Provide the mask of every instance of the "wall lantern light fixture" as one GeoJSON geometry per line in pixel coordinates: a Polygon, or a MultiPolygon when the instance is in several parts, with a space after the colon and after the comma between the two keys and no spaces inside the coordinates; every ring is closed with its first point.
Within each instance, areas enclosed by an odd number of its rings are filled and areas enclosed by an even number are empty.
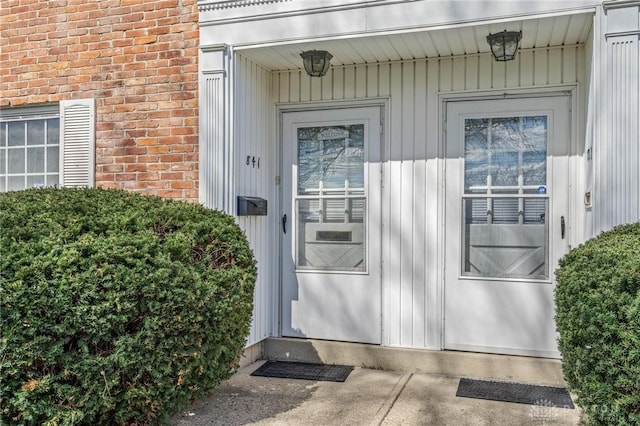
{"type": "Polygon", "coordinates": [[[496,61],[509,61],[514,59],[522,36],[522,31],[508,31],[506,30],[500,33],[490,34],[487,37],[487,41],[490,46],[493,55],[496,61]]]}
{"type": "Polygon", "coordinates": [[[322,50],[310,50],[300,54],[303,60],[304,69],[309,76],[316,77],[323,77],[327,72],[330,65],[330,61],[333,56],[329,52],[322,50]]]}

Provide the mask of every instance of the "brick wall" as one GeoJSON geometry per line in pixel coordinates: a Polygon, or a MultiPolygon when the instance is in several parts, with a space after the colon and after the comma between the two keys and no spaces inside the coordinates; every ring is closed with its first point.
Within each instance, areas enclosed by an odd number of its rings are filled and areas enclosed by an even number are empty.
{"type": "Polygon", "coordinates": [[[0,107],[17,106],[83,98],[94,98],[96,102],[96,186],[122,188],[162,196],[196,201],[198,197],[198,14],[196,0],[2,0],[0,6],[2,17],[0,33],[0,107]]]}

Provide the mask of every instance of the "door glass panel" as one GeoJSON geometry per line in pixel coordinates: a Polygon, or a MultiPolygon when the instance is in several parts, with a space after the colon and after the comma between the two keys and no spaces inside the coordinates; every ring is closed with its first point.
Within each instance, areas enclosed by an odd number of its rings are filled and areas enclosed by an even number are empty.
{"type": "Polygon", "coordinates": [[[463,255],[462,274],[467,276],[548,279],[548,226],[545,220],[548,216],[549,202],[547,191],[547,116],[517,116],[465,120],[465,147],[463,213],[463,255]]]}
{"type": "Polygon", "coordinates": [[[365,207],[366,203],[364,175],[364,124],[359,124],[300,128],[297,133],[298,145],[298,154],[297,193],[295,202],[297,215],[296,266],[298,270],[342,271],[366,271],[365,207]]]}

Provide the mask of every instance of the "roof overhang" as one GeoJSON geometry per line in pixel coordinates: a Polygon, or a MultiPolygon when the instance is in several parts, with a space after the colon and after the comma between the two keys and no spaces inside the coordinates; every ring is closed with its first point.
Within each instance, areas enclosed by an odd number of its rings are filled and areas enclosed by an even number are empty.
{"type": "Polygon", "coordinates": [[[522,19],[501,20],[492,22],[473,23],[353,36],[323,37],[315,39],[290,41],[282,43],[273,42],[255,45],[237,46],[233,49],[269,70],[288,70],[301,68],[302,64],[300,53],[307,50],[327,50],[333,55],[332,66],[374,63],[425,58],[444,57],[489,53],[490,49],[486,39],[487,35],[505,30],[512,31],[522,31],[520,50],[559,46],[570,46],[584,44],[588,39],[593,23],[593,12],[580,13],[522,19]]]}
{"type": "Polygon", "coordinates": [[[300,69],[302,65],[300,53],[307,50],[328,50],[333,56],[331,63],[335,66],[466,55],[475,55],[491,52],[485,36],[502,31],[522,31],[521,50],[560,46],[571,46],[586,43],[591,31],[597,0],[565,0],[561,2],[542,0],[501,1],[497,0],[242,0],[199,0],[201,39],[202,45],[223,43],[265,68],[272,71],[300,69]]]}

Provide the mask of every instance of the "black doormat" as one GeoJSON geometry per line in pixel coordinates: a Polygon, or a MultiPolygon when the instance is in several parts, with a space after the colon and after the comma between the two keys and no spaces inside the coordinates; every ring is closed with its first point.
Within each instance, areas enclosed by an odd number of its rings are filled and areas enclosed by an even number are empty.
{"type": "Polygon", "coordinates": [[[515,383],[477,380],[464,378],[460,380],[456,396],[463,397],[501,401],[535,405],[543,405],[549,407],[569,408],[573,409],[574,405],[566,389],[561,387],[544,386],[515,383]]]}
{"type": "Polygon", "coordinates": [[[354,367],[345,365],[331,365],[299,362],[277,361],[268,361],[250,374],[254,376],[285,378],[308,380],[344,382],[352,371],[354,367]]]}

